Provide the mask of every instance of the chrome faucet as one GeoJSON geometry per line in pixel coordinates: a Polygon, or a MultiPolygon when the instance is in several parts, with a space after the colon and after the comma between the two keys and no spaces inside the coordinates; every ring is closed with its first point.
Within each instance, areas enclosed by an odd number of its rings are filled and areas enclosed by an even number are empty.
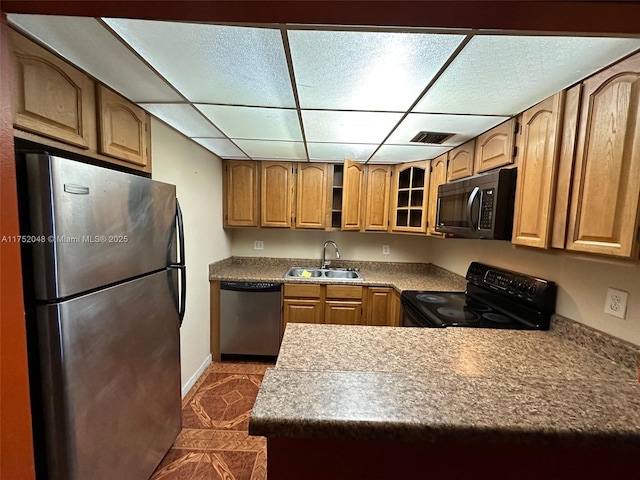
{"type": "Polygon", "coordinates": [[[322,263],[321,268],[327,268],[328,266],[331,262],[330,260],[326,260],[326,248],[328,244],[330,244],[334,246],[336,259],[340,259],[340,255],[339,253],[337,244],[333,241],[328,240],[324,244],[322,254],[322,263]]]}

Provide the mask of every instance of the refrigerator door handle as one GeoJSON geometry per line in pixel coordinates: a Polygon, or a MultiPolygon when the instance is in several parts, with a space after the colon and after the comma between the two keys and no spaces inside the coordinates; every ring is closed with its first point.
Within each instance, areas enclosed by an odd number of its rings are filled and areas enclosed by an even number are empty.
{"type": "Polygon", "coordinates": [[[179,250],[179,257],[175,263],[170,263],[168,267],[180,270],[180,288],[179,297],[180,301],[179,310],[179,322],[181,327],[184,318],[186,307],[186,273],[185,254],[184,231],[184,227],[182,213],[178,200],[176,198],[176,220],[178,232],[179,250]]]}

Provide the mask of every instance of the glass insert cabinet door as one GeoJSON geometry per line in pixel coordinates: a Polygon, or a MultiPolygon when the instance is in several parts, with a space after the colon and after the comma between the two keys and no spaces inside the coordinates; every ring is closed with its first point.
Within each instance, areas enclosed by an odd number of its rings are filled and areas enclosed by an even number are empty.
{"type": "Polygon", "coordinates": [[[394,172],[394,192],[392,214],[392,230],[397,231],[421,233],[426,233],[427,203],[429,184],[429,160],[422,161],[396,165],[394,172]]]}

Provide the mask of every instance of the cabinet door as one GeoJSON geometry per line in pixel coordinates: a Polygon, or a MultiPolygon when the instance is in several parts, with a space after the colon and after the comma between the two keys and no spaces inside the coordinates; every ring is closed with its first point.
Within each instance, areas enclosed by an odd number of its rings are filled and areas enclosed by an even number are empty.
{"type": "Polygon", "coordinates": [[[283,331],[287,323],[322,323],[323,319],[322,300],[304,299],[284,299],[283,301],[283,331]]]}
{"type": "Polygon", "coordinates": [[[640,103],[640,53],[584,81],[578,135],[567,243],[566,249],[624,257],[636,257],[638,252],[637,232],[640,191],[640,103]]]}
{"type": "Polygon", "coordinates": [[[368,295],[366,307],[366,324],[372,326],[394,326],[395,324],[392,314],[392,309],[393,289],[384,287],[369,287],[367,294],[368,295]]]}
{"type": "Polygon", "coordinates": [[[389,208],[392,165],[366,165],[366,183],[364,209],[363,229],[366,231],[387,231],[389,228],[389,208]]]}
{"type": "Polygon", "coordinates": [[[99,136],[98,149],[100,153],[140,166],[145,167],[149,161],[148,137],[149,133],[149,115],[142,109],[102,85],[98,85],[97,92],[98,116],[98,130],[99,136]]]}
{"type": "Polygon", "coordinates": [[[258,227],[258,163],[253,161],[224,161],[225,176],[224,189],[225,189],[224,200],[224,208],[225,212],[224,221],[224,226],[235,226],[258,227]]]}
{"type": "Polygon", "coordinates": [[[324,323],[329,324],[354,325],[361,324],[362,314],[362,301],[357,301],[326,300],[325,304],[324,323]]]}
{"type": "Polygon", "coordinates": [[[446,182],[447,178],[447,163],[448,155],[444,154],[431,161],[431,169],[428,206],[428,224],[427,231],[428,235],[443,237],[445,234],[435,231],[436,224],[437,205],[438,195],[438,187],[446,182]]]}
{"type": "Polygon", "coordinates": [[[296,228],[321,229],[325,228],[326,219],[327,189],[327,164],[321,163],[300,164],[297,171],[296,206],[295,224],[296,228]]]}
{"type": "Polygon", "coordinates": [[[467,177],[473,175],[474,171],[474,160],[476,140],[474,139],[466,143],[457,147],[449,152],[449,159],[447,180],[451,181],[467,177]]]}
{"type": "Polygon", "coordinates": [[[402,307],[400,294],[394,290],[392,296],[391,316],[392,322],[391,326],[400,326],[401,324],[402,307]]]}
{"type": "Polygon", "coordinates": [[[515,158],[514,151],[514,136],[516,124],[515,119],[511,119],[477,137],[475,153],[475,172],[479,173],[496,168],[512,164],[515,158]]]}
{"type": "Polygon", "coordinates": [[[10,30],[13,66],[13,121],[16,128],[32,132],[86,149],[90,147],[91,141],[95,142],[95,95],[94,82],[87,76],[60,59],[14,31],[10,30]]]}
{"type": "Polygon", "coordinates": [[[342,230],[360,230],[362,225],[361,216],[364,182],[364,165],[360,163],[348,160],[344,161],[344,185],[342,207],[342,230]]]}
{"type": "Polygon", "coordinates": [[[552,229],[551,248],[565,249],[568,218],[570,207],[570,193],[574,166],[577,131],[579,116],[580,97],[582,85],[578,84],[566,91],[565,95],[562,119],[561,145],[559,154],[552,229]]]}
{"type": "Polygon", "coordinates": [[[394,188],[391,223],[393,231],[403,232],[426,233],[428,196],[429,188],[429,161],[424,161],[396,165],[394,171],[394,188]]]}
{"type": "Polygon", "coordinates": [[[288,162],[261,162],[261,183],[260,187],[261,195],[260,210],[261,214],[260,225],[263,227],[275,227],[290,228],[292,224],[293,190],[293,179],[295,164],[288,162]]]}
{"type": "Polygon", "coordinates": [[[553,213],[556,176],[560,143],[559,139],[564,92],[559,92],[524,112],[522,118],[522,134],[521,153],[518,169],[512,244],[541,248],[548,248],[550,244],[553,213]]]}

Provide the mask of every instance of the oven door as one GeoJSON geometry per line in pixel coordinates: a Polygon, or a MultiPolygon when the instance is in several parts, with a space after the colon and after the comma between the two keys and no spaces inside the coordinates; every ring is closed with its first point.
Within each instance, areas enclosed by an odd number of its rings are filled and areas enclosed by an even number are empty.
{"type": "Polygon", "coordinates": [[[414,308],[405,298],[401,299],[402,307],[402,317],[401,326],[406,327],[438,328],[445,326],[442,324],[437,324],[428,319],[414,308]]]}

